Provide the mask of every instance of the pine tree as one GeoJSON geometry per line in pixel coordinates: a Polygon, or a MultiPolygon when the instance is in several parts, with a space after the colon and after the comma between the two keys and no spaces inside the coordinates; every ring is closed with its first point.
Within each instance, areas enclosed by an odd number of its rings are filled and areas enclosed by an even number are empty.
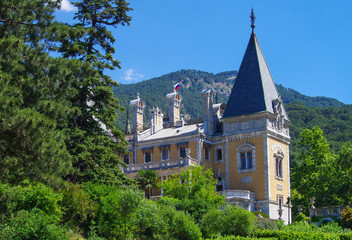
{"type": "MultiPolygon", "coordinates": [[[[41,181],[56,181],[65,174],[73,182],[94,181],[120,183],[126,179],[120,168],[119,154],[124,152],[126,144],[123,133],[114,128],[116,111],[119,107],[117,99],[113,97],[111,87],[118,85],[102,72],[111,63],[111,68],[119,63],[112,58],[113,49],[111,41],[107,36],[112,34],[102,27],[107,20],[105,10],[110,1],[100,1],[104,21],[97,23],[95,36],[91,27],[80,24],[73,26],[54,21],[54,12],[60,5],[60,1],[28,0],[15,0],[10,2],[1,0],[0,7],[0,104],[0,162],[1,166],[0,175],[1,180],[18,182],[25,178],[41,181]],[[50,53],[55,51],[62,54],[62,57],[52,57],[50,53]],[[107,52],[102,56],[100,48],[107,52]],[[71,162],[76,170],[72,173],[71,162]],[[106,46],[105,39],[110,42],[106,46]],[[100,50],[94,52],[95,47],[100,50]]],[[[119,6],[114,11],[123,15],[130,9],[119,6]]],[[[91,3],[84,1],[76,6],[80,9],[87,8],[91,3]]],[[[116,20],[110,25],[117,25],[116,20]]],[[[77,15],[82,14],[80,10],[77,15]]]]}

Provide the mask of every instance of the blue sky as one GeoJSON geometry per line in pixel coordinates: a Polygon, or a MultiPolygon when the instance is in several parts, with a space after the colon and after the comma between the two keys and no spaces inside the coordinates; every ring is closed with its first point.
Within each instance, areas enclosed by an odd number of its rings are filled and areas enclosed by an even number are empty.
{"type": "MultiPolygon", "coordinates": [[[[119,26],[112,30],[115,37],[116,58],[121,61],[122,68],[107,73],[119,83],[127,84],[145,80],[182,69],[195,69],[215,73],[231,70],[238,70],[250,36],[251,32],[249,14],[253,6],[256,17],[256,26],[255,31],[265,57],[275,82],[310,96],[324,96],[331,97],[348,104],[352,104],[352,1],[348,0],[331,1],[323,0],[302,0],[288,1],[268,0],[264,1],[254,0],[179,0],[175,1],[155,0],[130,0],[130,6],[135,9],[129,14],[133,17],[130,26],[119,26]]],[[[55,13],[59,20],[70,22],[75,10],[66,4],[63,11],[55,13]]]]}

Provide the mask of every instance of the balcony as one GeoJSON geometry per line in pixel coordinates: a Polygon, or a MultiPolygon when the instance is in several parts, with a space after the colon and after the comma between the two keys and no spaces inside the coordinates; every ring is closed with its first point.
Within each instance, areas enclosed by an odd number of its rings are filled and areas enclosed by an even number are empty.
{"type": "Polygon", "coordinates": [[[221,195],[225,195],[226,197],[226,199],[233,199],[237,198],[238,199],[251,200],[255,200],[255,193],[247,190],[225,190],[221,192],[221,195]]]}
{"type": "Polygon", "coordinates": [[[180,167],[189,166],[193,166],[199,163],[198,162],[197,160],[190,157],[185,157],[187,158],[184,158],[164,160],[156,162],[143,163],[137,164],[130,164],[127,168],[123,168],[124,172],[127,173],[131,173],[136,172],[139,170],[157,170],[173,168],[180,167]]]}

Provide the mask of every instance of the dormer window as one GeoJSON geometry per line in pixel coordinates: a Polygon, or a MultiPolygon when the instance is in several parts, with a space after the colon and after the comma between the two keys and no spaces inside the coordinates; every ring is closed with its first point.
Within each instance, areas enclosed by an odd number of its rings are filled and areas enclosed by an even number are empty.
{"type": "Polygon", "coordinates": [[[246,142],[237,147],[237,170],[239,173],[246,172],[251,172],[255,171],[255,146],[251,144],[246,142]]]}

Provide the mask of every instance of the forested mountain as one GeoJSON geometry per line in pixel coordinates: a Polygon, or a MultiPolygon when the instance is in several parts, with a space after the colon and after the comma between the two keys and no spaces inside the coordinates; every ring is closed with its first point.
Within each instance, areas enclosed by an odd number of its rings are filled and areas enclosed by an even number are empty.
{"type": "MultiPolygon", "coordinates": [[[[198,119],[202,117],[201,106],[201,99],[200,92],[207,87],[213,89],[216,94],[217,101],[226,103],[231,91],[234,82],[236,78],[237,71],[228,71],[215,74],[202,71],[192,70],[182,70],[170,73],[156,78],[133,84],[123,84],[119,87],[113,89],[115,96],[119,99],[122,106],[127,107],[130,100],[134,99],[138,91],[140,96],[147,104],[145,114],[153,106],[158,106],[166,115],[167,111],[166,94],[173,91],[173,84],[180,83],[180,91],[183,97],[182,107],[182,111],[186,119],[198,119]]],[[[282,97],[285,104],[296,102],[300,102],[309,107],[341,107],[345,105],[335,99],[324,97],[310,97],[302,94],[292,89],[286,88],[281,85],[276,85],[282,97]]],[[[120,116],[120,121],[125,122],[126,116],[123,112],[120,116]]],[[[147,114],[146,119],[150,118],[147,114]]],[[[122,128],[123,125],[118,125],[122,128]]]]}
{"type": "MultiPolygon", "coordinates": [[[[212,88],[217,94],[217,101],[226,103],[231,91],[234,82],[236,78],[237,71],[228,71],[215,74],[201,71],[191,70],[179,70],[156,78],[133,84],[123,85],[113,89],[115,95],[120,101],[121,106],[128,108],[129,101],[135,98],[138,91],[141,98],[146,102],[145,117],[145,127],[148,127],[149,113],[149,109],[153,106],[158,106],[167,115],[167,109],[166,94],[173,91],[173,84],[180,82],[180,91],[183,97],[182,107],[181,111],[185,116],[186,120],[201,119],[201,113],[202,106],[200,91],[206,88],[212,88]]],[[[299,151],[297,141],[300,132],[304,129],[313,127],[319,125],[323,130],[330,144],[333,151],[339,149],[344,142],[352,140],[352,106],[344,104],[335,99],[324,97],[312,97],[304,95],[292,89],[286,88],[281,85],[277,85],[278,90],[282,97],[291,122],[292,120],[291,133],[292,140],[291,149],[292,164],[295,165],[295,156],[299,151]]],[[[119,112],[119,121],[118,125],[120,129],[125,130],[126,112],[119,112]]]]}

